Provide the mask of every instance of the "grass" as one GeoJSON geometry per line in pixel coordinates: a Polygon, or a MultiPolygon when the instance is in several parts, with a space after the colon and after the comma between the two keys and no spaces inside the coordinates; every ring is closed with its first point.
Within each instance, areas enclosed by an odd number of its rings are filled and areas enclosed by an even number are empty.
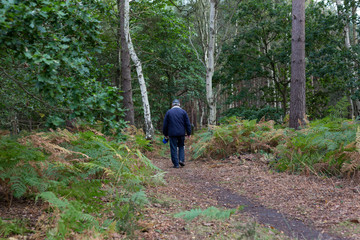
{"type": "MultiPolygon", "coordinates": [[[[338,224],[332,228],[332,231],[335,232],[335,233],[345,237],[354,237],[354,235],[358,236],[360,233],[360,226],[358,222],[355,222],[345,221],[338,224]]],[[[356,221],[358,221],[357,219],[356,221]]]]}
{"type": "Polygon", "coordinates": [[[189,233],[193,239],[203,239],[226,240],[232,239],[257,240],[273,240],[277,239],[286,240],[291,238],[284,235],[284,234],[273,228],[264,226],[257,223],[253,219],[243,215],[241,212],[237,212],[228,219],[226,220],[213,220],[211,221],[203,219],[187,223],[185,227],[189,233]]]}

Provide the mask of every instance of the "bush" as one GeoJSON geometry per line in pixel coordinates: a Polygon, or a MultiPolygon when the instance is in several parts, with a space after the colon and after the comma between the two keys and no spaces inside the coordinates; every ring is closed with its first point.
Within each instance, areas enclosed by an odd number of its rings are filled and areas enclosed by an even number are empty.
{"type": "Polygon", "coordinates": [[[255,108],[250,108],[250,109],[245,107],[233,108],[230,109],[224,113],[223,114],[224,118],[220,119],[220,122],[229,117],[238,117],[244,119],[251,120],[255,120],[259,121],[263,119],[264,120],[266,121],[273,120],[278,123],[280,123],[283,116],[281,110],[269,106],[265,106],[265,107],[259,109],[255,108]]]}

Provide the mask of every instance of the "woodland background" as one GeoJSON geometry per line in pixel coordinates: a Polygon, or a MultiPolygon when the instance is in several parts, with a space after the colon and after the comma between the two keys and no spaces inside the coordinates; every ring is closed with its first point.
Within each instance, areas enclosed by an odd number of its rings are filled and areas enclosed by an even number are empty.
{"type": "MultiPolygon", "coordinates": [[[[65,126],[67,121],[83,121],[93,124],[104,123],[104,130],[119,129],[125,126],[121,87],[121,44],[119,4],[115,1],[5,1],[1,2],[0,32],[1,58],[0,127],[16,133],[22,130],[32,130],[47,127],[65,126]]],[[[216,105],[216,120],[235,115],[247,119],[272,119],[282,124],[289,113],[291,70],[291,1],[240,1],[228,0],[219,2],[217,9],[216,37],[213,88],[216,105]]],[[[207,1],[160,1],[131,1],[130,30],[134,48],[141,61],[147,89],[152,121],[157,130],[161,129],[163,117],[173,98],[180,99],[183,107],[189,114],[192,123],[197,130],[206,124],[209,114],[205,82],[206,69],[204,58],[207,50],[208,5],[207,1]]],[[[358,2],[347,0],[343,2],[321,1],[306,1],[306,113],[309,120],[335,115],[340,117],[357,118],[359,113],[358,68],[358,2]]],[[[141,93],[135,70],[132,66],[131,71],[133,103],[136,127],[144,127],[143,112],[141,93]]]]}

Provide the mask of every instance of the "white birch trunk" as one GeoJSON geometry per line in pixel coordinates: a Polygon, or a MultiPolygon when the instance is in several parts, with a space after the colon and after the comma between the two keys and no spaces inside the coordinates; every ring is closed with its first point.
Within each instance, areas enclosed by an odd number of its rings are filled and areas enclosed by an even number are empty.
{"type": "Polygon", "coordinates": [[[208,124],[211,125],[215,125],[216,123],[216,103],[214,94],[213,89],[212,80],[214,72],[214,58],[216,30],[215,28],[216,26],[215,21],[216,23],[216,0],[210,0],[210,4],[209,27],[209,37],[206,66],[206,95],[209,108],[209,113],[208,124]]]}
{"type": "Polygon", "coordinates": [[[136,53],[131,39],[129,27],[129,0],[123,0],[125,1],[124,12],[124,19],[125,17],[124,22],[125,27],[124,32],[125,32],[126,40],[131,58],[135,65],[138,77],[142,98],[143,107],[144,111],[145,129],[146,139],[153,139],[154,135],[154,130],[151,118],[150,108],[150,104],[149,104],[146,85],[143,74],[141,62],[136,53]]]}

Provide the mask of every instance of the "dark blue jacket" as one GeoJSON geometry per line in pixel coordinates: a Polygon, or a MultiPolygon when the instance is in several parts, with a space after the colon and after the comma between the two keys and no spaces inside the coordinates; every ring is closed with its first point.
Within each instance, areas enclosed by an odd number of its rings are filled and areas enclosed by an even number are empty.
{"type": "Polygon", "coordinates": [[[187,114],[185,110],[184,110],[179,107],[176,106],[167,111],[167,112],[164,119],[163,128],[163,134],[166,136],[185,136],[185,131],[189,136],[191,133],[191,127],[189,119],[187,114]]]}

